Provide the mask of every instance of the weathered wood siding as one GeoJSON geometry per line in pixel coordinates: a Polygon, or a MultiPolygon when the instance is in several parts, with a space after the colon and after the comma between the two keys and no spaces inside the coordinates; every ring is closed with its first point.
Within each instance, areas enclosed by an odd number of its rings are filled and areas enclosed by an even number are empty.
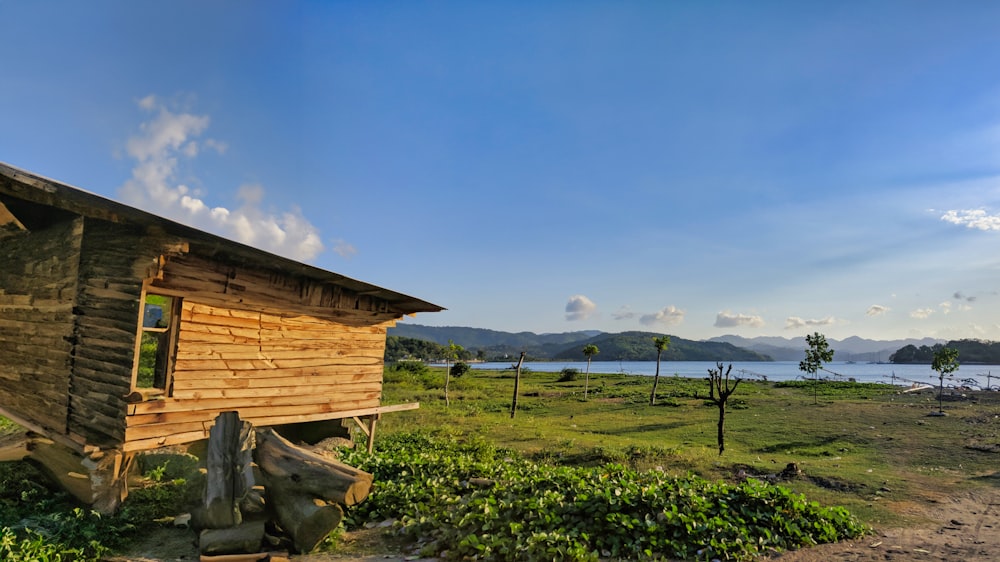
{"type": "Polygon", "coordinates": [[[380,402],[386,328],[393,322],[364,326],[350,326],[334,320],[291,314],[275,314],[201,303],[189,297],[183,303],[170,398],[129,405],[126,436],[126,449],[140,449],[204,438],[214,418],[222,411],[238,410],[241,418],[261,426],[340,418],[344,412],[379,406],[380,402]]]}
{"type": "Polygon", "coordinates": [[[130,390],[142,281],[136,264],[147,245],[138,229],[87,218],[83,234],[76,313],[76,352],[70,389],[69,430],[76,440],[103,447],[120,445],[125,436],[125,396],[130,390]]]}
{"type": "Polygon", "coordinates": [[[73,306],[76,297],[81,235],[84,223],[82,219],[69,219],[46,227],[0,239],[0,357],[0,405],[11,414],[58,435],[66,434],[70,377],[74,337],[73,306]]]}

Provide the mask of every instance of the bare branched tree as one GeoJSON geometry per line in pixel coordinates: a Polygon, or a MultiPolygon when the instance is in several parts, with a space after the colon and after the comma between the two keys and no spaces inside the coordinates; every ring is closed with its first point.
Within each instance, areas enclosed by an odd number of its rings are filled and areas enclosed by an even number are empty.
{"type": "Polygon", "coordinates": [[[726,406],[728,399],[735,391],[742,379],[738,378],[731,380],[730,375],[732,368],[732,364],[730,364],[723,375],[723,363],[717,362],[717,369],[708,369],[709,377],[709,386],[710,390],[709,401],[716,405],[719,409],[718,429],[717,438],[720,457],[724,451],[724,433],[726,406]]]}

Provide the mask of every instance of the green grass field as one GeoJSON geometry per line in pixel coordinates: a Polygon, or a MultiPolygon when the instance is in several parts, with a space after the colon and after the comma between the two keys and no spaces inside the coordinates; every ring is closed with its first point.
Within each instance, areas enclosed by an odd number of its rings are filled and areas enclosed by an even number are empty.
{"type": "Polygon", "coordinates": [[[423,431],[460,440],[473,436],[520,451],[537,460],[574,465],[619,461],[639,469],[657,467],[679,474],[692,473],[710,479],[732,480],[742,475],[765,477],[781,472],[789,463],[796,463],[804,475],[781,483],[825,505],[844,505],[864,521],[875,526],[902,523],[901,507],[925,490],[943,492],[996,483],[1000,456],[1000,393],[977,393],[963,397],[945,396],[945,418],[927,415],[937,410],[936,392],[907,393],[888,385],[839,382],[820,382],[818,404],[814,403],[812,382],[787,383],[743,381],[731,398],[726,419],[726,451],[720,457],[716,441],[718,409],[706,401],[709,380],[661,376],[655,407],[648,404],[653,378],[643,376],[590,374],[588,398],[584,400],[584,375],[572,382],[557,382],[559,373],[523,373],[516,416],[510,417],[514,372],[474,371],[450,382],[451,407],[445,407],[443,370],[419,374],[389,368],[386,375],[384,404],[420,401],[421,409],[384,415],[379,433],[423,431]]]}

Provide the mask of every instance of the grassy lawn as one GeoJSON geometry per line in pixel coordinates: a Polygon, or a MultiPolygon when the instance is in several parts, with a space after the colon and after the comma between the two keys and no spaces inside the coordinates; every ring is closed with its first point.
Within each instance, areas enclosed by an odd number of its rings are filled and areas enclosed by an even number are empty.
{"type": "Polygon", "coordinates": [[[585,401],[583,375],[570,382],[557,382],[559,373],[523,373],[516,417],[510,418],[513,372],[474,371],[450,382],[451,407],[445,407],[443,391],[444,378],[442,370],[421,374],[390,370],[386,374],[385,404],[420,401],[421,409],[385,415],[379,434],[420,430],[461,440],[475,436],[556,464],[593,464],[610,461],[623,462],[640,469],[658,466],[677,474],[693,473],[706,478],[732,480],[743,474],[762,477],[780,473],[790,462],[802,469],[803,475],[781,483],[825,505],[843,505],[867,523],[875,526],[904,524],[908,503],[928,493],[943,494],[996,483],[1000,456],[1000,393],[977,393],[944,401],[945,417],[930,417],[938,407],[935,392],[904,393],[889,385],[821,382],[818,403],[814,403],[812,382],[787,383],[743,381],[731,399],[726,418],[726,452],[720,457],[716,441],[717,407],[707,403],[708,383],[706,379],[660,377],[656,406],[648,406],[652,377],[615,374],[590,376],[588,397],[585,401]]]}

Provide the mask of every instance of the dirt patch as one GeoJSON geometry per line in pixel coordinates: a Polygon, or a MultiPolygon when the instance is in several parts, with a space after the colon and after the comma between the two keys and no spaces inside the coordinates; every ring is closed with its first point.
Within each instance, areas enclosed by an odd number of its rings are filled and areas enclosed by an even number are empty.
{"type": "Polygon", "coordinates": [[[880,529],[863,539],[821,546],[780,554],[766,559],[785,562],[870,561],[902,561],[906,560],[988,562],[1000,560],[1000,493],[993,490],[968,492],[960,497],[938,496],[930,492],[915,504],[911,504],[907,511],[929,522],[902,528],[880,529]]]}

